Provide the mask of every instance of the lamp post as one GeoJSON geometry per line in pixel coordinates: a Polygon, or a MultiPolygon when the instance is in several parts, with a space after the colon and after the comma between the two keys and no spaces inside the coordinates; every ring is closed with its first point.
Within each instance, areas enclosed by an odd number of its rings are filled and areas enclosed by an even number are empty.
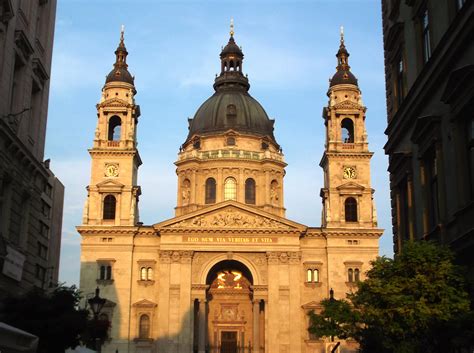
{"type": "Polygon", "coordinates": [[[94,315],[94,320],[95,332],[94,336],[96,349],[97,352],[100,353],[101,351],[100,337],[97,337],[98,321],[99,316],[100,312],[104,305],[106,301],[106,299],[99,297],[100,289],[97,287],[95,291],[95,296],[92,298],[88,299],[88,302],[94,315]]]}

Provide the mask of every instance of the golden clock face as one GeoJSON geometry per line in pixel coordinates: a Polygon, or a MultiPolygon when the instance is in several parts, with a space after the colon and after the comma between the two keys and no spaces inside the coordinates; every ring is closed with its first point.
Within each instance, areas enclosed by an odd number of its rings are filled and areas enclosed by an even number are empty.
{"type": "Polygon", "coordinates": [[[343,174],[344,179],[354,179],[356,176],[356,171],[354,167],[344,167],[343,174]]]}
{"type": "Polygon", "coordinates": [[[108,164],[110,165],[106,165],[105,174],[106,176],[111,177],[117,177],[119,174],[118,166],[114,164],[108,164]]]}

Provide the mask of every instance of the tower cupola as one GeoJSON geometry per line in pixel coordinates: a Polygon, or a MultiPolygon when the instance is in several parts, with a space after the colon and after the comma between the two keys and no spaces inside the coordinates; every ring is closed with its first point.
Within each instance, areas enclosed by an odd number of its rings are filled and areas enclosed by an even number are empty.
{"type": "Polygon", "coordinates": [[[119,44],[115,52],[116,58],[114,65],[114,67],[111,72],[107,75],[106,79],[106,83],[113,82],[125,82],[134,85],[134,78],[128,70],[128,65],[126,61],[128,53],[124,43],[124,28],[122,25],[120,40],[119,44]]]}
{"type": "Polygon", "coordinates": [[[336,68],[336,72],[330,81],[330,87],[339,84],[352,84],[357,86],[358,82],[356,77],[351,73],[348,61],[349,55],[350,55],[345,46],[344,39],[344,34],[343,27],[341,27],[340,42],[340,46],[338,51],[336,55],[338,62],[338,64],[336,68]]]}

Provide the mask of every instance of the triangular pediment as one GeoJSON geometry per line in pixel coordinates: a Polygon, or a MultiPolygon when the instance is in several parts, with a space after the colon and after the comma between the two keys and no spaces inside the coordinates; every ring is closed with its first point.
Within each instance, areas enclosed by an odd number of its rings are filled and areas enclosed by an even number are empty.
{"type": "Polygon", "coordinates": [[[273,229],[302,231],[306,229],[306,226],[272,214],[250,206],[245,205],[235,201],[227,201],[178,217],[154,225],[155,228],[197,228],[204,229],[208,228],[241,229],[273,229]]]}
{"type": "Polygon", "coordinates": [[[149,308],[156,307],[157,305],[157,304],[153,302],[146,299],[144,299],[134,303],[133,306],[136,307],[144,307],[149,308]]]}
{"type": "Polygon", "coordinates": [[[359,110],[363,107],[360,105],[349,100],[346,100],[339,103],[335,104],[333,108],[337,109],[348,110],[359,110]]]}
{"type": "Polygon", "coordinates": [[[322,308],[321,303],[316,301],[312,301],[302,305],[302,308],[305,310],[317,310],[322,308]]]}
{"type": "Polygon", "coordinates": [[[365,189],[365,187],[361,185],[354,182],[348,182],[346,183],[341,185],[335,188],[338,190],[353,191],[364,191],[365,189]]]}
{"type": "Polygon", "coordinates": [[[109,179],[104,181],[103,181],[97,184],[97,187],[101,188],[112,187],[120,187],[121,189],[125,185],[115,180],[109,179]]]}
{"type": "Polygon", "coordinates": [[[122,99],[116,97],[112,97],[114,98],[107,99],[100,103],[99,106],[102,107],[127,107],[130,105],[129,102],[126,101],[122,99]]]}

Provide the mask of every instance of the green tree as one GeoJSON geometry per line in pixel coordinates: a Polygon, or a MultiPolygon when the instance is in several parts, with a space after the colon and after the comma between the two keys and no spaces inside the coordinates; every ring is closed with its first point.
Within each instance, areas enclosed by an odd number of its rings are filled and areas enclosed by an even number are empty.
{"type": "Polygon", "coordinates": [[[8,324],[26,331],[39,337],[38,353],[63,353],[69,347],[76,347],[79,343],[80,334],[86,329],[88,315],[88,311],[83,309],[78,309],[78,305],[81,297],[78,289],[74,286],[69,287],[63,286],[59,286],[48,294],[43,291],[36,288],[28,292],[24,296],[8,297],[3,302],[0,311],[0,320],[8,324]]]}
{"type": "Polygon", "coordinates": [[[436,352],[446,342],[440,342],[438,332],[469,310],[469,300],[464,281],[459,268],[453,264],[454,256],[449,249],[427,242],[408,242],[394,259],[381,257],[374,261],[365,281],[358,284],[358,292],[349,296],[355,308],[360,314],[362,324],[357,331],[356,337],[364,351],[397,352],[436,352]]]}
{"type": "Polygon", "coordinates": [[[324,336],[351,337],[358,341],[362,352],[399,353],[454,352],[456,348],[470,346],[473,338],[474,316],[470,308],[470,302],[460,268],[453,264],[454,256],[449,249],[427,242],[408,242],[394,259],[380,257],[372,262],[372,268],[367,272],[366,281],[358,283],[358,291],[348,295],[351,304],[343,309],[329,310],[330,301],[322,301],[323,311],[319,316],[311,318],[309,331],[324,336]],[[339,324],[326,326],[334,320],[339,324]]]}
{"type": "Polygon", "coordinates": [[[351,305],[348,301],[341,299],[334,299],[331,289],[331,297],[321,301],[322,311],[318,314],[312,311],[308,314],[310,318],[309,332],[319,337],[329,337],[332,342],[334,337],[345,339],[353,336],[354,329],[357,325],[358,320],[357,316],[357,312],[353,310],[351,305]]]}

